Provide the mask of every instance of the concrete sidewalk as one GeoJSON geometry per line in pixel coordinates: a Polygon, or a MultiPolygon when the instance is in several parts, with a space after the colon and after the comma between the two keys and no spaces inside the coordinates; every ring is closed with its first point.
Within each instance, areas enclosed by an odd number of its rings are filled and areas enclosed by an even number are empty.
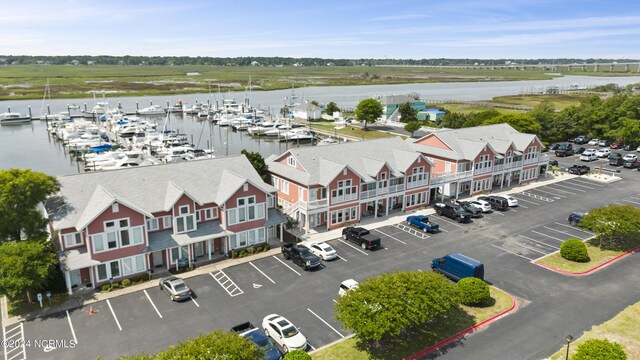
{"type": "MultiPolygon", "coordinates": [[[[66,303],[25,315],[4,319],[2,325],[5,326],[71,309],[89,305],[93,303],[158,286],[157,279],[152,277],[150,281],[109,292],[101,292],[91,291],[74,293],[66,303]]],[[[280,254],[280,248],[273,248],[268,251],[241,258],[223,260],[223,261],[198,267],[194,270],[179,274],[178,276],[185,279],[221,270],[260,259],[280,254]]],[[[492,192],[491,195],[504,195],[515,192],[520,192],[555,183],[577,178],[579,176],[563,173],[559,173],[523,186],[516,186],[497,192],[492,192]]],[[[404,222],[408,213],[399,213],[380,220],[372,217],[363,220],[358,225],[369,229],[373,229],[404,222]]],[[[306,235],[307,239],[301,243],[305,243],[334,240],[341,237],[341,228],[335,230],[318,232],[313,230],[306,235]]],[[[434,208],[429,208],[412,212],[414,214],[430,215],[435,213],[434,208]]],[[[0,312],[5,315],[7,310],[0,301],[0,312]]],[[[466,200],[474,200],[477,196],[463,199],[466,200]]],[[[603,181],[603,178],[597,180],[603,181]]]]}

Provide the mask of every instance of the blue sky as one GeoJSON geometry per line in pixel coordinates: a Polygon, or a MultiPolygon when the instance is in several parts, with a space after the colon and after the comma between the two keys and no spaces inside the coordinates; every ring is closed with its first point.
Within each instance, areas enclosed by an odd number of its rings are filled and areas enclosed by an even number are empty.
{"type": "Polygon", "coordinates": [[[274,56],[340,58],[552,58],[640,58],[640,0],[439,0],[374,0],[272,1],[118,0],[110,1],[80,0],[16,1],[0,0],[0,55],[164,55],[229,57],[242,56],[274,56]]]}

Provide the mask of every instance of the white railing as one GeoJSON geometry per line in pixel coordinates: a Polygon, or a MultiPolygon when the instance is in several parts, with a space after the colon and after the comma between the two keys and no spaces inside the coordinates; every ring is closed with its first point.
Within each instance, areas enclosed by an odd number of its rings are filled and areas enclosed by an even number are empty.
{"type": "Polygon", "coordinates": [[[376,197],[376,190],[374,189],[375,190],[361,191],[360,199],[366,199],[376,197]]]}
{"type": "Polygon", "coordinates": [[[473,173],[474,172],[471,170],[461,172],[453,173],[445,173],[433,174],[431,177],[431,183],[432,185],[436,184],[440,184],[449,182],[462,180],[470,178],[469,179],[473,177],[473,173]]]}
{"type": "Polygon", "coordinates": [[[522,167],[523,162],[521,161],[514,161],[513,164],[513,168],[517,168],[522,167]]]}
{"type": "Polygon", "coordinates": [[[488,167],[479,168],[474,171],[474,175],[478,175],[482,174],[491,173],[492,171],[492,167],[490,166],[488,167]]]}
{"type": "Polygon", "coordinates": [[[546,162],[548,162],[550,158],[550,154],[546,153],[541,153],[539,157],[541,163],[546,162]]]}
{"type": "Polygon", "coordinates": [[[339,196],[333,197],[331,199],[331,203],[333,204],[340,203],[348,201],[350,201],[358,199],[358,194],[356,193],[351,193],[353,194],[339,196]]]}
{"type": "Polygon", "coordinates": [[[321,208],[326,207],[328,206],[328,202],[327,199],[319,199],[321,200],[316,200],[307,202],[301,201],[298,204],[300,209],[307,210],[313,210],[321,208]]]}
{"type": "Polygon", "coordinates": [[[538,163],[538,158],[530,158],[532,159],[528,159],[524,160],[523,164],[526,165],[536,163],[538,163]]]}
{"type": "MultiPolygon", "coordinates": [[[[407,189],[412,188],[423,186],[427,185],[427,180],[426,178],[424,179],[416,181],[408,181],[407,184],[407,189]]],[[[426,175],[424,176],[426,177],[426,175]]]]}
{"type": "Polygon", "coordinates": [[[405,187],[404,188],[404,184],[399,184],[395,185],[389,186],[389,193],[394,193],[404,191],[405,187]]]}
{"type": "Polygon", "coordinates": [[[504,164],[498,164],[494,165],[494,172],[501,171],[504,169],[504,164]]]}
{"type": "Polygon", "coordinates": [[[376,193],[377,195],[386,194],[389,192],[389,188],[387,187],[381,187],[383,188],[378,188],[376,189],[376,193]]]}

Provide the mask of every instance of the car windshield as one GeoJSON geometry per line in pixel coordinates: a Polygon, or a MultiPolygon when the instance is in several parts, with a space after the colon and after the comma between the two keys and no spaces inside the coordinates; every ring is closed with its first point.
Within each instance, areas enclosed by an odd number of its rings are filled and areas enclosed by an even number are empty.
{"type": "Polygon", "coordinates": [[[324,244],[323,244],[319,246],[322,250],[326,252],[330,252],[333,251],[333,248],[328,245],[324,244]]]}
{"type": "Polygon", "coordinates": [[[284,328],[282,331],[283,335],[285,338],[289,338],[294,336],[298,334],[298,330],[293,326],[291,326],[284,328]]]}
{"type": "Polygon", "coordinates": [[[252,338],[259,347],[264,348],[268,351],[269,350],[273,348],[273,345],[269,339],[270,338],[264,337],[254,337],[252,338]]]}
{"type": "Polygon", "coordinates": [[[183,291],[187,289],[187,286],[183,283],[176,283],[178,284],[174,284],[174,290],[178,292],[183,291]]]}
{"type": "Polygon", "coordinates": [[[429,221],[427,217],[426,217],[419,220],[423,223],[428,223],[429,221]]]}

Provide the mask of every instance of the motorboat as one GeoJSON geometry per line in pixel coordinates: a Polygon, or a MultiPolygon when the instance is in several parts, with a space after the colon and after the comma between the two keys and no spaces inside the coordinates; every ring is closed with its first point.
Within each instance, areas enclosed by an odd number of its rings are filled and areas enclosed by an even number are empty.
{"type": "Polygon", "coordinates": [[[28,117],[24,117],[19,113],[10,112],[6,112],[4,113],[0,113],[0,125],[5,125],[18,124],[27,123],[31,121],[32,120],[28,117]]]}
{"type": "Polygon", "coordinates": [[[159,105],[151,105],[151,106],[138,110],[137,113],[139,115],[145,115],[149,116],[158,115],[165,115],[165,111],[164,108],[159,105]]]}
{"type": "Polygon", "coordinates": [[[324,146],[328,145],[337,144],[339,143],[339,141],[335,139],[330,137],[327,137],[317,142],[316,146],[324,146]]]}
{"type": "Polygon", "coordinates": [[[246,131],[255,124],[249,119],[241,118],[233,121],[231,125],[232,129],[238,131],[246,131]]]}
{"type": "Polygon", "coordinates": [[[299,142],[308,141],[312,141],[316,139],[315,133],[305,128],[294,128],[285,133],[280,136],[280,141],[295,141],[299,142]]]}
{"type": "Polygon", "coordinates": [[[291,130],[292,128],[291,126],[287,125],[283,125],[279,126],[274,126],[274,128],[266,131],[264,133],[265,136],[275,137],[279,137],[280,135],[285,133],[291,130]]]}

